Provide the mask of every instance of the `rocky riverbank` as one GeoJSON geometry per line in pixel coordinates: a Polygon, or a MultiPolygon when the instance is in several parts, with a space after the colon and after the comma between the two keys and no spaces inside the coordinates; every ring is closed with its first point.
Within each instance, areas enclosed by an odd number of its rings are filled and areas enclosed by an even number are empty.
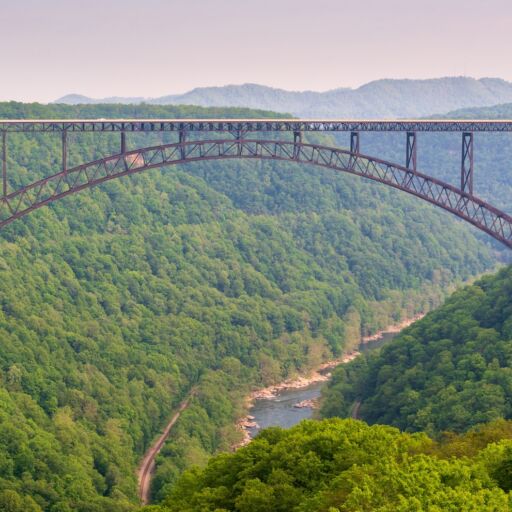
{"type": "Polygon", "coordinates": [[[408,327],[425,316],[426,313],[419,313],[410,318],[404,320],[404,321],[391,325],[380,331],[377,331],[374,335],[364,336],[361,339],[361,344],[365,344],[374,341],[378,340],[385,334],[390,334],[397,333],[408,327]]]}
{"type": "Polygon", "coordinates": [[[253,391],[249,396],[248,401],[249,407],[255,399],[269,399],[274,398],[282,391],[289,389],[298,389],[307,387],[314,383],[328,381],[330,377],[330,373],[325,371],[348,362],[356,358],[360,353],[357,351],[353,351],[338,359],[326,362],[321,365],[307,376],[301,376],[286,380],[280,383],[253,391]]]}
{"type": "MultiPolygon", "coordinates": [[[[351,361],[360,355],[360,351],[354,350],[340,358],[326,362],[322,364],[307,376],[300,376],[295,378],[289,379],[277,384],[255,390],[247,397],[246,406],[248,411],[251,408],[255,400],[276,398],[282,392],[286,390],[305,388],[319,382],[325,382],[329,380],[331,376],[329,370],[347,362],[351,361]]],[[[397,333],[404,329],[416,321],[422,318],[425,314],[418,314],[401,322],[391,325],[371,335],[361,337],[361,344],[371,343],[379,340],[384,334],[397,333]]],[[[251,429],[259,427],[252,415],[246,415],[237,422],[237,427],[243,435],[243,439],[232,448],[236,449],[249,443],[251,439],[251,429]]],[[[300,408],[314,408],[316,405],[316,400],[304,400],[298,403],[293,407],[300,408]]]]}
{"type": "MultiPolygon", "coordinates": [[[[307,376],[300,376],[295,378],[289,379],[277,384],[255,390],[247,397],[246,405],[247,409],[250,409],[254,401],[260,399],[269,399],[276,398],[280,392],[290,389],[299,389],[304,388],[319,382],[325,382],[330,379],[331,374],[328,370],[334,368],[339,365],[346,363],[354,359],[361,354],[357,351],[353,351],[340,358],[326,362],[322,364],[307,376]]],[[[231,448],[235,450],[248,444],[251,440],[250,429],[258,426],[252,415],[246,415],[237,422],[237,428],[243,435],[242,440],[231,448]]],[[[297,404],[297,408],[309,407],[313,407],[314,403],[309,403],[301,402],[297,404]]]]}

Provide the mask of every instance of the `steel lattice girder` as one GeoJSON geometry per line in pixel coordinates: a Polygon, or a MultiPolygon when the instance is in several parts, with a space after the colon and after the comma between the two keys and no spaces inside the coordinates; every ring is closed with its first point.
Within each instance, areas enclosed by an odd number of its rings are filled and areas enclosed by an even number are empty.
{"type": "Polygon", "coordinates": [[[318,120],[296,119],[120,119],[112,120],[98,119],[94,120],[80,119],[58,120],[0,120],[0,132],[60,132],[65,131],[82,133],[107,132],[179,132],[185,130],[189,132],[226,132],[240,134],[251,132],[358,132],[362,131],[383,132],[512,132],[512,120],[356,120],[318,120]]]}
{"type": "Polygon", "coordinates": [[[123,154],[115,155],[68,169],[31,184],[7,195],[0,200],[0,227],[42,206],[60,198],[114,178],[158,167],[197,161],[234,158],[282,160],[315,165],[368,178],[407,192],[449,211],[480,229],[512,249],[512,217],[477,198],[459,190],[453,186],[414,170],[375,158],[336,148],[302,143],[298,141],[252,140],[225,140],[187,141],[183,142],[139,149],[123,154]]]}
{"type": "Polygon", "coordinates": [[[464,132],[462,136],[462,147],[461,170],[461,186],[460,190],[473,196],[474,157],[473,148],[473,141],[474,137],[472,132],[464,132]]]}

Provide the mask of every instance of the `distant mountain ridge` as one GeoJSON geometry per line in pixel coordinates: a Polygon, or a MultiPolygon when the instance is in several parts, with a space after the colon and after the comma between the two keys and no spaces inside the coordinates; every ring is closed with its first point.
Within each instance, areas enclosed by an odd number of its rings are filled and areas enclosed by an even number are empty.
{"type": "Polygon", "coordinates": [[[169,95],[156,98],[132,97],[112,97],[96,99],[76,94],[70,94],[58,99],[54,103],[77,104],[120,103],[131,104],[182,105],[186,104],[208,107],[245,107],[289,112],[296,116],[305,117],[343,118],[354,117],[380,118],[387,117],[415,117],[428,116],[462,108],[491,106],[512,101],[512,83],[496,78],[445,77],[436,79],[417,80],[403,79],[384,79],[371,82],[355,89],[340,88],[324,92],[304,91],[290,91],[254,84],[233,85],[197,88],[183,94],[169,95]]]}

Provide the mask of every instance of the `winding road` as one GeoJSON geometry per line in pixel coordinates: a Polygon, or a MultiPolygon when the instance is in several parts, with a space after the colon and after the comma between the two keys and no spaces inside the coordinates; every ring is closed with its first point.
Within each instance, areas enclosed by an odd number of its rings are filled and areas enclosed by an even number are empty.
{"type": "Polygon", "coordinates": [[[167,424],[163,432],[153,444],[147,450],[143,458],[138,471],[139,496],[143,505],[149,504],[150,499],[150,488],[151,480],[155,467],[155,459],[169,435],[172,428],[173,427],[183,411],[187,408],[195,391],[191,391],[185,400],[180,405],[175,413],[167,424]]]}

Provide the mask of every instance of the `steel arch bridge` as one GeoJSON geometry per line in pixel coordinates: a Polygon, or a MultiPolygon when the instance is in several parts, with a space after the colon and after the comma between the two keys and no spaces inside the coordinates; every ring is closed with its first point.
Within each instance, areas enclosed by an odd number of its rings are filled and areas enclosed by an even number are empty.
{"type": "Polygon", "coordinates": [[[66,196],[115,178],[141,172],[150,169],[190,162],[225,159],[253,159],[287,161],[318,166],[367,178],[406,192],[444,209],[482,230],[512,249],[512,217],[473,195],[473,133],[481,131],[512,131],[512,121],[321,121],[268,119],[270,120],[88,120],[38,121],[27,120],[0,121],[0,131],[2,135],[2,165],[3,193],[0,197],[0,228],[38,208],[66,196]],[[60,132],[62,136],[62,167],[59,172],[12,191],[8,191],[7,172],[7,135],[11,132],[60,132]],[[416,135],[417,131],[461,131],[462,138],[460,189],[417,170],[417,148],[416,135]],[[120,153],[68,168],[67,163],[67,132],[120,132],[120,153]],[[360,150],[359,131],[406,131],[405,166],[362,154],[360,150]],[[177,142],[126,151],[126,132],[161,132],[176,131],[179,137],[177,142]],[[350,131],[350,150],[304,143],[302,132],[350,131]],[[271,140],[267,138],[248,137],[249,132],[292,132],[292,140],[271,140]],[[227,132],[227,138],[188,140],[188,134],[227,132]]]}

